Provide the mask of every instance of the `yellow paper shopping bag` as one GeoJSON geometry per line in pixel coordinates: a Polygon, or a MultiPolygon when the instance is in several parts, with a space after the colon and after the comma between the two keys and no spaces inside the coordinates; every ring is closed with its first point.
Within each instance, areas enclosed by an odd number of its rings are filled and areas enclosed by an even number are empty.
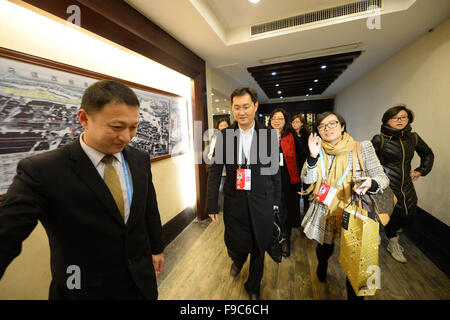
{"type": "Polygon", "coordinates": [[[379,223],[369,218],[366,211],[359,206],[353,204],[345,209],[343,213],[343,222],[341,232],[341,240],[339,261],[357,296],[369,296],[375,294],[377,287],[372,281],[374,277],[378,277],[376,284],[379,284],[379,274],[378,260],[379,254],[378,250],[379,246],[379,223]]]}

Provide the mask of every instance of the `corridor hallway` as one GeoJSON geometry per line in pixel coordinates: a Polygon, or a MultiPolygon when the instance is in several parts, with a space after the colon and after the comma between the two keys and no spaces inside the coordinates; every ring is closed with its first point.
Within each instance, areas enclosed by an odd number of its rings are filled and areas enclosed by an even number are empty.
{"type": "MultiPolygon", "coordinates": [[[[238,276],[234,278],[229,275],[232,260],[228,257],[223,237],[224,228],[222,214],[218,223],[210,223],[209,220],[192,222],[165,250],[166,263],[165,270],[158,280],[159,300],[248,300],[248,295],[243,287],[248,275],[249,258],[238,276]]],[[[317,260],[315,254],[316,242],[306,238],[300,228],[292,230],[292,251],[290,257],[277,264],[266,253],[264,274],[261,285],[261,298],[265,300],[346,300],[345,276],[339,264],[339,245],[337,244],[334,253],[329,262],[327,281],[323,283],[319,282],[316,275],[317,260]]],[[[419,300],[440,299],[450,300],[450,279],[428,259],[402,232],[399,236],[409,263],[402,264],[395,261],[386,250],[387,242],[383,234],[380,251],[381,285],[375,296],[365,298],[369,300],[403,300],[408,299],[419,300]]]]}

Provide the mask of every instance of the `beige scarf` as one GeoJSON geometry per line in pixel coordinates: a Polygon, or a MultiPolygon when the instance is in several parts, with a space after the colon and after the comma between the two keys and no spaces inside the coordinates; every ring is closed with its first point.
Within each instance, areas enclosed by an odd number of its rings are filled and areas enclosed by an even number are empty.
{"type": "MultiPolygon", "coordinates": [[[[351,201],[351,172],[349,172],[340,186],[337,186],[337,183],[344,173],[347,167],[349,152],[353,149],[354,139],[344,131],[342,139],[335,146],[322,140],[321,145],[323,149],[325,172],[327,172],[326,183],[327,184],[337,189],[337,192],[335,197],[327,209],[326,217],[334,230],[340,228],[342,221],[342,216],[344,208],[351,201]],[[328,155],[335,155],[330,169],[328,172],[328,155]]],[[[311,185],[309,190],[307,191],[312,192],[309,200],[313,200],[316,196],[323,181],[322,172],[322,167],[320,159],[319,159],[317,168],[318,178],[315,184],[311,185]]]]}

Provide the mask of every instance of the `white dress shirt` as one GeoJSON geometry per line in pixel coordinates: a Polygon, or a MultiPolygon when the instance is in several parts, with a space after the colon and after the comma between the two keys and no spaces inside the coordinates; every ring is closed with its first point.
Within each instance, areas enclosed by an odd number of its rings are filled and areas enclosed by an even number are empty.
{"type": "MultiPolygon", "coordinates": [[[[129,215],[130,209],[127,190],[125,176],[124,172],[124,168],[122,164],[122,158],[120,153],[114,153],[113,156],[113,160],[112,164],[118,176],[120,183],[124,201],[124,213],[125,223],[127,222],[129,215]]],[[[104,176],[105,163],[101,161],[104,157],[106,155],[102,153],[87,145],[83,140],[84,132],[80,137],[80,143],[83,150],[91,161],[96,169],[100,175],[103,180],[104,176]]],[[[130,171],[129,166],[127,166],[129,174],[131,187],[133,185],[132,182],[131,172],[130,171]]]]}
{"type": "MultiPolygon", "coordinates": [[[[247,160],[250,153],[250,150],[251,146],[253,133],[255,125],[255,121],[254,120],[253,125],[250,129],[244,130],[239,127],[240,132],[240,136],[242,140],[242,149],[243,147],[245,158],[246,156],[247,160]]],[[[242,159],[243,161],[245,160],[243,159],[242,159]]]]}

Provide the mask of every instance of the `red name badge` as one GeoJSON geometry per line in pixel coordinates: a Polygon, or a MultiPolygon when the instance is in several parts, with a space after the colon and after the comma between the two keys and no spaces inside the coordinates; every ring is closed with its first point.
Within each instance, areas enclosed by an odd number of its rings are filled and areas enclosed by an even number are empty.
{"type": "Polygon", "coordinates": [[[236,178],[236,189],[239,190],[251,190],[251,170],[249,169],[237,169],[236,178]]]}
{"type": "Polygon", "coordinates": [[[315,199],[322,203],[323,203],[328,206],[330,205],[336,194],[337,190],[337,189],[330,186],[324,183],[322,183],[318,192],[315,199]]]}

